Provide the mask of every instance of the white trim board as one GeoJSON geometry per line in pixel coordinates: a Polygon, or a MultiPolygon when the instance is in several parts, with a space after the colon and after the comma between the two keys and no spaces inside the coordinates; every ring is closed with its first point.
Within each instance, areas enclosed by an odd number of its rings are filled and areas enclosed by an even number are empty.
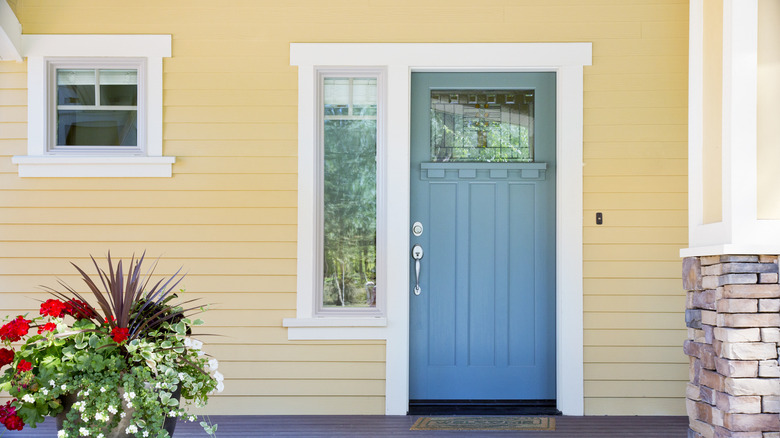
{"type": "MultiPolygon", "coordinates": [[[[312,318],[309,291],[313,291],[315,219],[313,168],[315,96],[315,71],[317,67],[343,66],[356,67],[367,66],[387,68],[387,118],[386,187],[391,187],[386,196],[386,236],[387,241],[386,260],[386,327],[371,326],[372,339],[386,339],[386,415],[405,415],[409,400],[409,228],[410,81],[412,71],[551,71],[557,73],[557,110],[556,269],[556,373],[558,408],[566,415],[584,415],[583,363],[582,204],[583,67],[591,64],[592,48],[591,43],[442,43],[395,43],[363,44],[293,43],[290,48],[291,64],[299,67],[299,95],[298,280],[298,320],[312,318]]],[[[290,339],[298,338],[304,328],[313,339],[366,339],[359,334],[365,327],[338,327],[337,331],[318,331],[314,323],[306,323],[306,327],[292,327],[294,320],[287,320],[290,339]]]]}
{"type": "Polygon", "coordinates": [[[20,177],[171,177],[175,157],[162,157],[163,131],[163,58],[171,56],[171,35],[21,35],[22,56],[27,57],[28,101],[28,121],[27,156],[12,156],[12,163],[17,164],[20,177]],[[144,156],[111,157],[107,154],[101,155],[97,152],[93,154],[54,155],[47,152],[47,113],[50,103],[47,99],[47,60],[54,57],[59,58],[74,57],[93,60],[99,65],[103,59],[145,58],[145,126],[146,132],[144,156]]]}

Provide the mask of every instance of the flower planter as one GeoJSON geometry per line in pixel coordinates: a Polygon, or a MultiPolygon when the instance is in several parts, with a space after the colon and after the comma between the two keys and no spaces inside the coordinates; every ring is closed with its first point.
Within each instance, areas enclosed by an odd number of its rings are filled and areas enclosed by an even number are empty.
{"type": "MultiPolygon", "coordinates": [[[[60,283],[71,295],[48,288],[54,297],[40,304],[39,316],[18,315],[0,327],[0,392],[8,392],[12,398],[0,406],[0,423],[8,429],[22,430],[25,425],[34,427],[46,417],[64,410],[56,416],[58,436],[102,438],[157,436],[164,428],[172,436],[177,419],[185,418],[187,405],[205,406],[209,395],[224,389],[223,376],[217,371],[218,361],[202,352],[202,342],[191,337],[191,327],[203,324],[200,319],[191,320],[189,316],[205,311],[205,306],[187,307],[174,301],[179,297],[173,292],[183,277],[178,274],[151,282],[151,270],[144,276],[141,269],[142,258],[132,260],[125,276],[120,260],[115,267],[109,256],[107,272],[94,263],[98,271],[97,282],[77,266],[80,274],[92,293],[94,304],[66,284],[60,283]]],[[[216,426],[201,422],[205,432],[212,434],[216,426]]],[[[192,415],[187,419],[194,422],[196,417],[192,415]]]]}
{"type": "MultiPolygon", "coordinates": [[[[125,413],[125,417],[121,419],[116,427],[106,434],[104,434],[105,438],[129,438],[134,437],[137,435],[127,433],[126,430],[131,423],[132,415],[135,410],[132,408],[126,408],[122,411],[125,413]]],[[[56,425],[58,431],[63,430],[63,424],[74,403],[78,401],[76,394],[69,394],[62,397],[61,400],[64,408],[62,412],[56,416],[56,425]]],[[[173,436],[177,421],[176,417],[166,417],[163,428],[168,432],[169,436],[173,436]]],[[[179,388],[172,393],[172,397],[179,401],[181,392],[179,388]]],[[[124,392],[120,388],[120,393],[124,392]]],[[[109,418],[113,419],[113,415],[109,418]]]]}

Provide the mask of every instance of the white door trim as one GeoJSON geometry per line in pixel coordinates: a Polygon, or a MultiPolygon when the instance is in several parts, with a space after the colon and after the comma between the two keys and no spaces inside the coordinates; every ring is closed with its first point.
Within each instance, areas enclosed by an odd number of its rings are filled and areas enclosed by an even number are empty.
{"type": "MultiPolygon", "coordinates": [[[[387,315],[383,338],[386,342],[386,415],[403,415],[407,413],[409,397],[409,223],[410,84],[412,71],[551,71],[557,73],[557,111],[556,252],[556,367],[557,407],[566,415],[584,415],[583,375],[582,210],[583,66],[591,64],[592,48],[590,43],[378,43],[293,43],[291,47],[291,64],[299,67],[299,151],[313,150],[311,131],[314,125],[306,123],[315,112],[315,98],[304,95],[312,92],[311,78],[316,67],[337,66],[379,66],[387,69],[387,122],[386,187],[391,188],[386,195],[386,229],[387,315]]],[[[310,202],[300,202],[302,196],[306,200],[313,184],[299,174],[299,250],[312,233],[310,202]]],[[[301,268],[309,265],[305,260],[311,256],[299,252],[298,275],[309,277],[301,268]]],[[[299,154],[299,171],[311,158],[299,154]]]]}

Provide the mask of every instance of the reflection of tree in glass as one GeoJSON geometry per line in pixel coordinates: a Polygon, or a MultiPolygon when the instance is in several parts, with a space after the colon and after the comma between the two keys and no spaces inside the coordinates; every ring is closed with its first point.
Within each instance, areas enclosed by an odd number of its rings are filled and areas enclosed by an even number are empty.
{"type": "Polygon", "coordinates": [[[324,124],[324,281],[323,305],[328,306],[367,306],[366,285],[370,281],[376,283],[376,134],[377,124],[375,119],[328,120],[324,124]]]}
{"type": "Polygon", "coordinates": [[[431,109],[431,132],[432,160],[437,162],[460,161],[493,162],[526,162],[532,160],[530,142],[530,131],[528,127],[511,123],[494,121],[478,122],[468,121],[461,115],[431,109]]]}

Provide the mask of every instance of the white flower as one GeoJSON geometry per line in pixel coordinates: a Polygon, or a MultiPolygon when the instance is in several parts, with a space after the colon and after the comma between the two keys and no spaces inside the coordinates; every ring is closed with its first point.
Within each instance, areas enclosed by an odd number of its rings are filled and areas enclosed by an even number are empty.
{"type": "Polygon", "coordinates": [[[213,376],[218,382],[222,382],[224,380],[224,376],[219,372],[218,371],[214,373],[213,376]]]}
{"type": "Polygon", "coordinates": [[[143,433],[143,437],[147,437],[149,436],[149,432],[148,431],[144,431],[143,433]]]}
{"type": "Polygon", "coordinates": [[[65,438],[67,437],[67,433],[63,430],[59,430],[57,434],[57,438],[65,438]]]}
{"type": "Polygon", "coordinates": [[[100,412],[95,415],[95,419],[99,421],[107,422],[109,420],[109,416],[107,414],[100,412]]]}
{"type": "Polygon", "coordinates": [[[90,421],[90,417],[86,414],[82,414],[81,417],[82,421],[87,422],[89,422],[90,421]]]}
{"type": "Polygon", "coordinates": [[[133,406],[132,402],[127,402],[126,404],[128,408],[133,408],[133,406]]]}
{"type": "Polygon", "coordinates": [[[155,385],[155,389],[160,389],[161,387],[160,381],[159,383],[158,381],[155,385]]]}
{"type": "Polygon", "coordinates": [[[197,350],[201,350],[204,343],[196,339],[192,339],[191,342],[191,349],[197,350]]]}
{"type": "Polygon", "coordinates": [[[136,426],[131,424],[131,425],[126,428],[126,433],[131,434],[133,434],[137,432],[138,430],[136,426]]]}
{"type": "Polygon", "coordinates": [[[66,391],[67,389],[67,385],[63,384],[62,384],[60,388],[61,388],[62,391],[66,391]]]}
{"type": "Polygon", "coordinates": [[[172,410],[168,412],[167,416],[170,417],[175,417],[177,416],[177,412],[173,410],[172,410]]]}
{"type": "MultiPolygon", "coordinates": [[[[56,386],[56,382],[54,380],[50,380],[49,382],[50,386],[54,387],[56,386]]],[[[58,434],[59,436],[59,433],[58,434]]]]}
{"type": "Polygon", "coordinates": [[[109,405],[107,409],[112,415],[117,413],[117,407],[112,405],[109,405]]]}
{"type": "Polygon", "coordinates": [[[181,372],[179,374],[178,372],[178,376],[179,380],[184,380],[186,376],[186,374],[181,372]]]}
{"type": "Polygon", "coordinates": [[[188,421],[192,422],[196,421],[197,417],[195,415],[191,415],[188,417],[188,421]]]}
{"type": "Polygon", "coordinates": [[[104,438],[104,434],[103,433],[99,433],[96,437],[97,438],[104,438]]]}
{"type": "Polygon", "coordinates": [[[90,395],[90,391],[88,389],[83,391],[80,394],[81,396],[86,397],[90,395]]]}
{"type": "Polygon", "coordinates": [[[120,418],[125,418],[126,414],[124,411],[120,413],[120,418]]]}
{"type": "Polygon", "coordinates": [[[41,391],[42,394],[44,395],[48,395],[48,390],[46,388],[42,388],[41,391]]]}
{"type": "Polygon", "coordinates": [[[106,391],[105,387],[101,387],[100,390],[101,393],[105,393],[106,391]]]}
{"type": "Polygon", "coordinates": [[[84,427],[81,427],[79,430],[80,435],[83,436],[87,436],[89,435],[89,431],[84,427]]]}
{"type": "Polygon", "coordinates": [[[214,358],[213,358],[208,361],[208,367],[212,370],[217,370],[218,368],[218,361],[214,358]]]}
{"type": "Polygon", "coordinates": [[[124,393],[123,398],[128,401],[129,401],[135,398],[136,396],[137,395],[133,392],[126,393],[128,392],[124,393]]]}
{"type": "Polygon", "coordinates": [[[30,394],[26,394],[22,397],[22,401],[29,403],[35,403],[35,398],[30,394]]]}
{"type": "Polygon", "coordinates": [[[219,381],[216,387],[216,391],[220,393],[224,390],[224,383],[221,381],[219,381]]]}

